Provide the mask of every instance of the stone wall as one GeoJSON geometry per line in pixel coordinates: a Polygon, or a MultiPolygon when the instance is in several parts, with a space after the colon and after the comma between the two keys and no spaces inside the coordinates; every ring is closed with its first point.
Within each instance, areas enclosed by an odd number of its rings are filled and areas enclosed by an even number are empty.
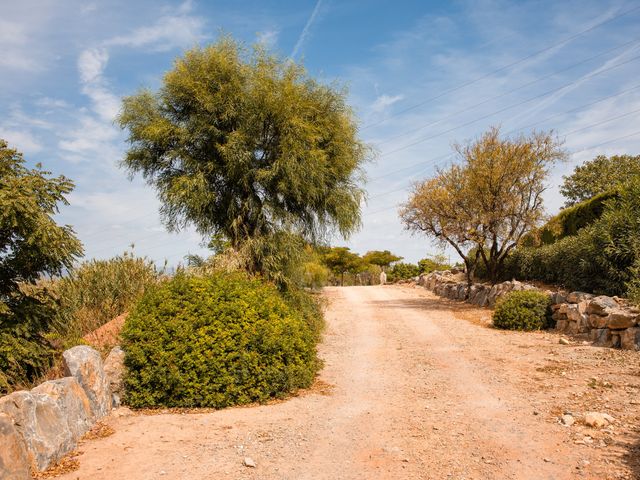
{"type": "MultiPolygon", "coordinates": [[[[556,329],[564,333],[588,336],[595,345],[640,351],[640,310],[619,297],[597,296],[583,292],[545,291],[552,301],[553,318],[556,322],[556,329]]],[[[539,290],[535,286],[514,280],[492,285],[476,283],[469,287],[460,276],[448,271],[437,271],[418,277],[418,284],[424,286],[438,295],[451,299],[465,301],[483,307],[493,308],[499,298],[512,291],[523,290],[539,290]]]]}
{"type": "Polygon", "coordinates": [[[0,478],[8,480],[31,479],[30,470],[43,471],[76,447],[78,440],[101,418],[108,414],[118,401],[112,393],[112,384],[119,385],[122,368],[122,354],[112,351],[110,368],[113,379],[106,374],[99,352],[87,346],[77,346],[64,352],[63,357],[66,377],[45,382],[29,391],[18,391],[0,398],[0,478]]]}

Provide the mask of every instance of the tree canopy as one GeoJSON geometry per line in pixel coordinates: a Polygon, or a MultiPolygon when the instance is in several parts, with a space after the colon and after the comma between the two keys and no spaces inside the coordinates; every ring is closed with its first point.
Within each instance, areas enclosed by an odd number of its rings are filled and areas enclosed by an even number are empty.
{"type": "Polygon", "coordinates": [[[484,263],[490,278],[496,280],[500,268],[509,252],[526,232],[538,224],[543,214],[543,204],[542,193],[546,190],[545,182],[551,166],[566,157],[559,141],[550,133],[534,133],[527,137],[501,138],[499,129],[492,128],[475,141],[454,146],[460,161],[446,169],[439,170],[435,176],[421,183],[416,184],[410,198],[401,208],[400,215],[405,227],[411,231],[423,233],[453,247],[464,261],[469,283],[480,258],[484,263]]]}
{"type": "Polygon", "coordinates": [[[563,177],[564,181],[560,189],[562,194],[566,199],[565,208],[589,199],[599,194],[610,191],[634,176],[640,176],[640,156],[616,155],[609,157],[601,155],[576,167],[571,175],[563,177]]]}
{"type": "Polygon", "coordinates": [[[389,267],[390,264],[397,262],[404,258],[393,254],[388,250],[383,251],[368,251],[363,257],[363,261],[368,264],[377,265],[381,267],[389,267]]]}
{"type": "Polygon", "coordinates": [[[58,205],[67,203],[65,197],[73,188],[72,182],[63,176],[52,177],[38,165],[32,169],[27,168],[22,154],[8,147],[7,143],[0,139],[0,393],[7,391],[8,385],[27,381],[40,374],[49,366],[51,360],[49,344],[44,337],[47,327],[54,317],[51,298],[47,291],[33,283],[44,275],[55,275],[72,266],[73,262],[82,254],[82,247],[70,226],[58,226],[52,216],[58,212],[58,205]]]}
{"type": "Polygon", "coordinates": [[[226,36],[215,44],[187,51],[164,77],[161,88],[156,92],[143,90],[125,99],[119,121],[121,128],[128,130],[130,147],[123,161],[124,166],[133,174],[139,173],[156,188],[162,204],[161,213],[167,227],[173,231],[192,223],[203,236],[223,236],[233,248],[240,248],[248,239],[269,236],[285,231],[301,235],[307,241],[315,241],[334,228],[346,237],[360,225],[360,205],[363,197],[361,168],[370,150],[358,139],[356,121],[343,89],[321,84],[308,76],[303,67],[290,60],[282,60],[257,47],[250,51],[226,36]]]}
{"type": "Polygon", "coordinates": [[[366,265],[358,254],[350,251],[349,247],[329,247],[327,248],[321,249],[321,262],[335,274],[341,276],[341,285],[344,285],[344,274],[348,272],[351,273],[359,273],[366,265]]]}

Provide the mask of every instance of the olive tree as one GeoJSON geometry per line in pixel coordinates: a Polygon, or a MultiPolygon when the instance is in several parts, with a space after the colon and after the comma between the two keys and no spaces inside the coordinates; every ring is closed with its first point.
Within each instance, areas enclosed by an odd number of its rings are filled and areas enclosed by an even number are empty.
{"type": "Polygon", "coordinates": [[[158,192],[163,220],[170,230],[177,230],[191,223],[204,237],[221,237],[234,249],[241,249],[250,239],[267,238],[282,232],[300,235],[306,241],[314,242],[333,229],[346,237],[360,225],[362,166],[370,151],[357,137],[357,124],[343,89],[319,83],[308,75],[303,67],[290,60],[279,59],[259,47],[249,50],[226,36],[209,46],[192,49],[176,60],[174,67],[166,74],[158,91],[143,90],[124,99],[119,125],[128,131],[129,148],[122,163],[133,174],[140,173],[158,192]]]}
{"type": "Polygon", "coordinates": [[[478,139],[463,145],[454,145],[459,161],[448,168],[440,170],[431,178],[415,185],[409,200],[401,207],[400,214],[401,219],[408,230],[422,233],[454,248],[465,264],[468,283],[472,282],[476,266],[480,260],[485,264],[490,280],[496,281],[505,259],[523,235],[538,224],[543,216],[543,193],[546,189],[545,181],[553,164],[565,158],[566,154],[555,136],[551,133],[539,133],[513,138],[502,138],[498,128],[492,128],[478,139]]]}

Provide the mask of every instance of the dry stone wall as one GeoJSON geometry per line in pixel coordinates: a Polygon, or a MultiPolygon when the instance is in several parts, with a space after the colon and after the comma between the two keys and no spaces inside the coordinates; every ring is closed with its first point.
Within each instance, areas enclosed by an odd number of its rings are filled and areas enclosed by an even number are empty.
{"type": "MultiPolygon", "coordinates": [[[[29,391],[18,391],[0,398],[0,479],[17,480],[26,480],[31,478],[30,470],[43,471],[76,447],[79,439],[101,418],[108,414],[114,405],[111,389],[112,381],[106,373],[99,353],[88,346],[78,346],[66,351],[63,355],[66,377],[45,382],[29,391]]],[[[117,382],[121,382],[122,356],[119,350],[109,369],[119,375],[117,382]]]]}
{"type": "MultiPolygon", "coordinates": [[[[556,323],[556,329],[564,333],[589,336],[594,345],[640,351],[640,309],[631,305],[623,298],[604,296],[597,296],[582,292],[547,291],[552,301],[553,319],[556,323]]],[[[532,285],[514,280],[492,285],[476,283],[469,287],[465,281],[461,281],[458,275],[448,271],[437,271],[418,277],[418,284],[425,287],[440,296],[455,300],[465,301],[481,307],[493,308],[500,297],[512,291],[523,290],[541,290],[532,285]]]]}

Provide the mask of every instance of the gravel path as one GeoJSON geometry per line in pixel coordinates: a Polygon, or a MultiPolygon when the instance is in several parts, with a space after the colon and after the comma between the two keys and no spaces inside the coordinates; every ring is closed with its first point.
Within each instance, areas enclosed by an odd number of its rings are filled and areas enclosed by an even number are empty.
{"type": "Polygon", "coordinates": [[[314,388],[284,402],[205,413],[170,413],[147,415],[120,409],[106,421],[116,432],[108,437],[85,442],[80,448],[80,469],[59,478],[88,480],[121,479],[499,479],[639,478],[638,442],[640,375],[640,354],[586,346],[579,343],[559,346],[557,334],[500,332],[487,326],[490,311],[440,299],[422,288],[389,286],[331,288],[325,290],[329,301],[326,335],[319,351],[326,364],[314,388]],[[584,411],[601,411],[615,416],[615,424],[604,430],[594,430],[580,423],[584,411]],[[557,418],[570,411],[577,421],[571,428],[560,424],[557,418]],[[243,464],[246,456],[255,462],[255,468],[243,464]]]}

